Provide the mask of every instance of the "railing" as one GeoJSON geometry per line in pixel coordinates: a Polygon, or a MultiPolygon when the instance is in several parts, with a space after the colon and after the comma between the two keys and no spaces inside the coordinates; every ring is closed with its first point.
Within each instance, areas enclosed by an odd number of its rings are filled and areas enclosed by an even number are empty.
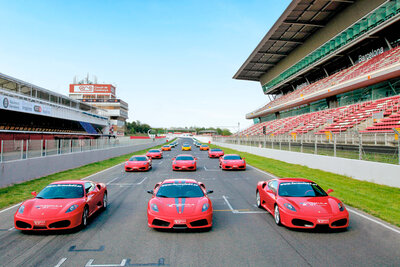
{"type": "Polygon", "coordinates": [[[152,139],[139,139],[119,138],[113,139],[103,138],[101,139],[71,139],[49,140],[0,140],[0,162],[16,160],[22,160],[30,158],[42,157],[80,152],[87,151],[129,146],[154,142],[152,139]]]}
{"type": "Polygon", "coordinates": [[[297,135],[277,135],[273,136],[269,135],[247,136],[214,136],[212,141],[234,144],[251,146],[314,154],[363,160],[380,162],[394,164],[400,164],[400,142],[398,137],[393,133],[366,133],[350,132],[333,134],[329,132],[324,135],[309,134],[297,135]]]}

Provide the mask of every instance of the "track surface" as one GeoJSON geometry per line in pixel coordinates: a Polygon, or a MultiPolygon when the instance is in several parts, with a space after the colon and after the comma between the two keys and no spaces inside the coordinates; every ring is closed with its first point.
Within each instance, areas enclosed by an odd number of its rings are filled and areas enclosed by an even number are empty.
{"type": "MultiPolygon", "coordinates": [[[[165,151],[163,160],[153,160],[153,170],[141,173],[124,173],[122,164],[89,178],[108,184],[109,205],[107,210],[94,216],[86,229],[79,231],[53,232],[25,234],[13,229],[13,215],[17,207],[0,213],[0,266],[199,266],[394,266],[400,264],[400,234],[357,215],[351,214],[349,228],[345,231],[316,230],[299,231],[276,226],[271,215],[255,207],[255,190],[258,181],[270,179],[267,175],[251,167],[244,171],[221,171],[218,167],[218,159],[208,159],[206,151],[201,151],[193,145],[191,153],[199,158],[197,172],[173,172],[171,166],[171,158],[182,153],[179,145],[170,151],[165,151]],[[148,228],[146,212],[147,202],[151,197],[145,191],[153,188],[156,183],[167,178],[193,178],[205,183],[208,190],[215,190],[210,196],[213,202],[214,210],[213,228],[210,232],[196,231],[158,231],[148,228]],[[239,211],[232,213],[231,208],[239,211]]],[[[190,140],[180,139],[179,144],[190,140]]]]}

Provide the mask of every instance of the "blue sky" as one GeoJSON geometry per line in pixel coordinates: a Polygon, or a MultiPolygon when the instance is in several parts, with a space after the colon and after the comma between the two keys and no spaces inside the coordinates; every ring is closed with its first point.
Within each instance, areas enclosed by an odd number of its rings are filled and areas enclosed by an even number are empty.
{"type": "Polygon", "coordinates": [[[43,1],[39,0],[31,1],[10,0],[1,2],[0,28],[3,36],[0,45],[0,72],[66,95],[74,76],[83,77],[88,73],[97,76],[99,82],[116,84],[118,97],[129,103],[129,121],[136,120],[147,123],[154,127],[188,126],[232,126],[241,123],[241,129],[253,123],[244,118],[245,114],[259,107],[267,101],[258,82],[232,80],[233,76],[291,1],[286,0],[210,1],[173,1],[169,0],[149,1],[43,1]]]}

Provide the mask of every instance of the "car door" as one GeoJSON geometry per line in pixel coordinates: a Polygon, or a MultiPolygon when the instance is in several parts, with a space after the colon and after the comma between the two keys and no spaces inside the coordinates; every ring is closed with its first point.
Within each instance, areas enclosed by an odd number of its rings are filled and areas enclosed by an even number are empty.
{"type": "Polygon", "coordinates": [[[265,205],[266,205],[268,210],[272,212],[274,209],[274,205],[276,200],[276,196],[278,181],[274,180],[270,180],[265,188],[265,205]]]}
{"type": "Polygon", "coordinates": [[[90,182],[86,182],[85,185],[85,192],[87,199],[87,203],[89,207],[89,215],[93,213],[95,211],[96,207],[96,192],[94,192],[95,186],[94,184],[90,182]]]}

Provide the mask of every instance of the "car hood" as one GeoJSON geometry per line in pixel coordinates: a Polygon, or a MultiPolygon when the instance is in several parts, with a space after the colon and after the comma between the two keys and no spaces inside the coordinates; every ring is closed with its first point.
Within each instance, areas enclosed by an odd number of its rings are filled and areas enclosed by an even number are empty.
{"type": "Polygon", "coordinates": [[[28,216],[35,218],[45,218],[62,215],[73,205],[75,204],[79,206],[85,202],[83,198],[81,199],[39,199],[35,198],[22,203],[25,207],[23,215],[28,216]]]}
{"type": "Polygon", "coordinates": [[[175,163],[179,165],[191,165],[195,163],[195,161],[191,160],[176,160],[175,163]]]}
{"type": "Polygon", "coordinates": [[[223,159],[223,161],[225,161],[231,164],[241,164],[245,161],[241,160],[227,160],[223,159]]]}
{"type": "Polygon", "coordinates": [[[181,217],[197,215],[202,213],[202,207],[205,203],[209,203],[209,201],[206,197],[192,198],[161,198],[155,197],[157,198],[152,199],[152,203],[157,204],[160,214],[168,216],[174,216],[181,217]]]}
{"type": "Polygon", "coordinates": [[[282,206],[285,202],[288,202],[294,206],[297,211],[302,213],[305,215],[313,216],[326,215],[330,215],[339,212],[338,202],[339,202],[336,198],[328,196],[324,197],[283,197],[281,202],[282,206]]]}
{"type": "Polygon", "coordinates": [[[145,161],[129,161],[125,163],[127,164],[125,165],[132,166],[143,166],[149,162],[145,161]]]}

